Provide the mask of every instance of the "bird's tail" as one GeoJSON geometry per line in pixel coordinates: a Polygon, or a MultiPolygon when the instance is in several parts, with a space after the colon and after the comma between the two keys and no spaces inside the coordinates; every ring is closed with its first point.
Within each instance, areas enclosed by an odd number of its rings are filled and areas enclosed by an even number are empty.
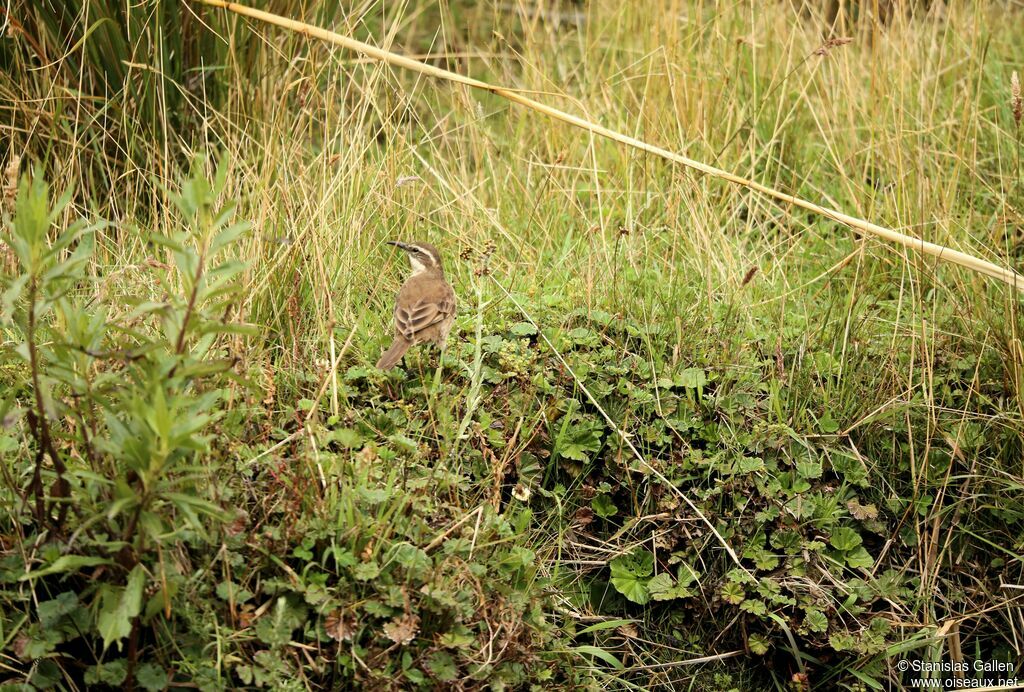
{"type": "Polygon", "coordinates": [[[400,337],[396,337],[391,345],[381,356],[376,365],[377,369],[388,370],[394,367],[402,358],[410,347],[412,343],[400,337]]]}

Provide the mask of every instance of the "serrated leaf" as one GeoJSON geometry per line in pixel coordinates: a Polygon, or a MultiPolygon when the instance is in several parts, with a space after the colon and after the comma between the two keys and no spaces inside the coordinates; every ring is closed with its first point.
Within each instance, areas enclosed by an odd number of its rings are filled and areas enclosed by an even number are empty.
{"type": "Polygon", "coordinates": [[[736,605],[740,604],[745,600],[746,596],[745,590],[742,585],[734,582],[728,582],[723,585],[721,592],[722,599],[729,603],[736,605]]]}
{"type": "Polygon", "coordinates": [[[608,494],[601,494],[594,497],[591,502],[591,506],[595,514],[602,518],[606,519],[615,515],[618,511],[618,509],[608,494]]]}
{"type": "Polygon", "coordinates": [[[293,598],[286,596],[281,596],[276,599],[273,607],[257,621],[255,628],[256,636],[263,642],[272,647],[282,647],[290,641],[292,632],[304,622],[306,614],[305,606],[293,598]]]}
{"type": "Polygon", "coordinates": [[[844,552],[853,550],[862,544],[863,539],[854,529],[847,527],[840,527],[834,530],[828,542],[836,549],[844,552]]]}
{"type": "Polygon", "coordinates": [[[392,556],[395,561],[415,575],[419,575],[430,569],[433,565],[432,561],[426,552],[418,547],[404,542],[398,544],[392,548],[392,556]]]}
{"type": "Polygon", "coordinates": [[[525,336],[531,336],[537,334],[537,330],[535,326],[528,322],[517,322],[511,326],[510,330],[513,335],[522,337],[525,336]]]}
{"type": "Polygon", "coordinates": [[[768,611],[766,604],[762,601],[758,599],[746,599],[740,605],[741,611],[750,613],[756,616],[761,617],[765,616],[768,611]]]}
{"type": "Polygon", "coordinates": [[[344,447],[350,449],[361,447],[364,441],[362,435],[356,430],[349,428],[341,428],[330,431],[326,438],[329,441],[333,441],[338,443],[344,447]]]}
{"type": "Polygon", "coordinates": [[[158,692],[165,689],[169,683],[169,679],[165,670],[161,667],[152,663],[143,663],[138,669],[136,673],[136,679],[140,686],[148,692],[158,692]]]}
{"type": "Polygon", "coordinates": [[[54,599],[40,602],[38,606],[37,611],[40,623],[45,628],[52,627],[64,616],[71,613],[80,606],[77,594],[69,591],[61,593],[54,599]]]}
{"type": "Polygon", "coordinates": [[[826,632],[828,628],[828,618],[820,611],[816,609],[808,609],[804,619],[804,626],[808,629],[815,632],[822,633],[826,632]]]}
{"type": "Polygon", "coordinates": [[[614,588],[630,601],[642,605],[648,602],[651,596],[648,586],[649,578],[653,570],[654,556],[648,551],[639,549],[629,554],[618,557],[611,561],[611,582],[614,588]]]}
{"type": "MultiPolygon", "coordinates": [[[[395,618],[383,627],[385,635],[393,642],[400,645],[406,645],[412,642],[415,638],[419,630],[419,617],[411,612],[400,617],[395,618]]],[[[472,636],[469,641],[473,641],[472,636]]]]}
{"type": "Polygon", "coordinates": [[[578,462],[587,462],[592,454],[597,452],[601,449],[602,443],[600,433],[603,427],[594,421],[576,419],[567,421],[562,427],[555,441],[554,450],[555,454],[578,462]]]}
{"type": "Polygon", "coordinates": [[[797,462],[796,466],[798,475],[803,479],[816,479],[821,477],[823,472],[822,464],[818,461],[814,460],[802,460],[797,462]]]}
{"type": "Polygon", "coordinates": [[[752,634],[748,641],[749,647],[752,653],[762,656],[768,652],[770,648],[770,643],[767,638],[760,634],[752,634]]]}
{"type": "Polygon", "coordinates": [[[877,507],[873,504],[862,505],[855,497],[847,502],[847,507],[852,515],[855,519],[864,521],[877,519],[879,512],[877,507]]]}
{"type": "Polygon", "coordinates": [[[623,576],[627,574],[639,577],[648,577],[653,573],[654,559],[653,554],[646,550],[639,548],[629,553],[618,557],[612,560],[610,564],[612,576],[623,576]]]}
{"type": "MultiPolygon", "coordinates": [[[[59,683],[63,677],[62,669],[52,660],[48,659],[44,659],[36,662],[35,668],[28,680],[32,685],[30,689],[43,690],[53,687],[59,683]]],[[[3,689],[7,692],[13,685],[9,687],[6,684],[3,689]]]]}
{"type": "Polygon", "coordinates": [[[600,345],[600,338],[597,333],[590,329],[585,327],[578,327],[569,331],[566,335],[570,341],[576,344],[594,347],[600,345]]]}
{"type": "Polygon", "coordinates": [[[127,675],[127,660],[122,658],[108,661],[87,668],[84,675],[84,682],[90,686],[100,685],[102,683],[116,687],[120,687],[124,681],[127,675]]]}
{"type": "Polygon", "coordinates": [[[656,601],[660,601],[671,600],[678,597],[675,583],[671,575],[666,572],[662,572],[650,579],[646,585],[652,599],[656,601]]]}
{"type": "Polygon", "coordinates": [[[763,459],[758,457],[752,457],[742,456],[737,462],[736,467],[737,473],[745,474],[759,471],[763,471],[765,467],[763,459]]]}
{"type": "Polygon", "coordinates": [[[217,585],[216,590],[218,597],[225,601],[237,603],[244,603],[253,597],[252,592],[229,580],[225,580],[217,585]]]}
{"type": "Polygon", "coordinates": [[[367,562],[363,562],[355,566],[353,570],[353,576],[360,581],[368,581],[377,577],[380,573],[380,567],[375,561],[371,560],[367,562]]]}
{"type": "Polygon", "coordinates": [[[862,545],[846,553],[845,560],[847,565],[854,568],[863,568],[867,569],[873,567],[874,563],[874,559],[862,545]]]}
{"type": "Polygon", "coordinates": [[[677,375],[675,379],[676,386],[683,387],[689,389],[702,390],[707,382],[707,377],[704,370],[697,368],[688,368],[677,375]]]}
{"type": "Polygon", "coordinates": [[[427,666],[441,682],[450,682],[458,678],[458,669],[452,657],[446,652],[440,651],[435,653],[427,660],[427,666]]]}

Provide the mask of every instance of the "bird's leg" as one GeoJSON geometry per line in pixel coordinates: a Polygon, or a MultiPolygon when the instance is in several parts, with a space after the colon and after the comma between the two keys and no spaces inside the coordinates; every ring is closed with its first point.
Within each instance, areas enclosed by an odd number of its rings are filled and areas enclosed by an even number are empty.
{"type": "Polygon", "coordinates": [[[445,341],[437,345],[439,350],[438,365],[435,374],[432,390],[435,392],[439,389],[444,365],[443,362],[444,356],[446,352],[446,339],[445,341]]]}

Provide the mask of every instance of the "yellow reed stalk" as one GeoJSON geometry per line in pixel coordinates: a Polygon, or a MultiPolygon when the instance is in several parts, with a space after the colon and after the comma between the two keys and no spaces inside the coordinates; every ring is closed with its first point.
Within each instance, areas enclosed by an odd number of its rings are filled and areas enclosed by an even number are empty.
{"type": "Polygon", "coordinates": [[[715,177],[753,190],[785,203],[811,211],[839,222],[856,231],[873,235],[997,279],[1024,292],[1024,275],[979,258],[944,246],[922,240],[786,193],[681,155],[544,104],[512,90],[471,78],[394,53],[328,30],[226,0],[198,0],[203,3],[294,31],[306,36],[323,40],[388,64],[440,79],[487,91],[558,120],[715,177]]]}

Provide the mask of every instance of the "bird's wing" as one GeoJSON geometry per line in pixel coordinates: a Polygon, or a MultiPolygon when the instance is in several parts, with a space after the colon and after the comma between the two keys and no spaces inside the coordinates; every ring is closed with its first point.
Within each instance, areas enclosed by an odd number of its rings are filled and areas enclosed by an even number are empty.
{"type": "Polygon", "coordinates": [[[413,341],[419,332],[443,320],[454,312],[455,304],[453,295],[445,295],[438,300],[422,299],[410,306],[396,306],[395,315],[395,323],[397,331],[407,340],[413,341]]]}

